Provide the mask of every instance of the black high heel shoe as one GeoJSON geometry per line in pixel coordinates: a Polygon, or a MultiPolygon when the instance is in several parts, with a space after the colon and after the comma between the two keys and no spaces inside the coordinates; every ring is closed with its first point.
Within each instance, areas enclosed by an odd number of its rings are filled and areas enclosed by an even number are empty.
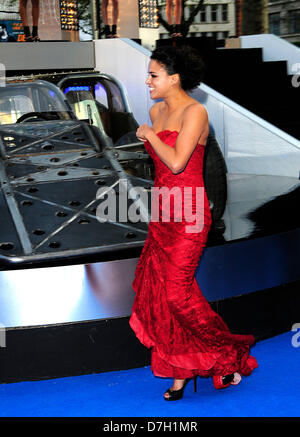
{"type": "MultiPolygon", "coordinates": [[[[173,390],[170,388],[164,393],[170,395],[167,397],[163,396],[166,401],[174,401],[179,400],[183,397],[184,391],[185,388],[187,384],[192,378],[188,378],[190,379],[185,379],[184,383],[181,389],[177,390],[173,390]]],[[[197,389],[196,378],[198,377],[194,376],[193,378],[194,384],[194,391],[196,394],[197,389]]]]}
{"type": "Polygon", "coordinates": [[[175,29],[173,24],[169,25],[169,35],[171,38],[174,33],[175,29]]]}
{"type": "Polygon", "coordinates": [[[169,28],[169,33],[172,39],[173,38],[181,38],[183,37],[181,29],[181,25],[179,24],[174,24],[176,25],[171,25],[169,28]]]}
{"type": "Polygon", "coordinates": [[[117,25],[112,25],[112,29],[110,37],[113,38],[117,38],[117,25]]]}

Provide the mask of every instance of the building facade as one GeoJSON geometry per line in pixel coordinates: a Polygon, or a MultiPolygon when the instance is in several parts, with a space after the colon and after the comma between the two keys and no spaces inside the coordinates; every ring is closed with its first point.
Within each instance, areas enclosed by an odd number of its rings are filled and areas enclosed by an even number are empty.
{"type": "MultiPolygon", "coordinates": [[[[204,1],[202,8],[193,21],[193,23],[190,27],[188,35],[190,37],[197,36],[195,37],[204,36],[214,37],[217,39],[223,39],[236,35],[235,4],[235,0],[216,0],[214,1],[204,1]]],[[[192,11],[198,4],[198,0],[185,0],[184,15],[184,20],[188,19],[192,11]]],[[[158,0],[158,4],[160,8],[162,16],[166,21],[165,7],[166,5],[166,0],[158,0]]],[[[159,27],[159,34],[160,38],[168,38],[169,36],[167,30],[162,26],[159,27]]]]}
{"type": "Polygon", "coordinates": [[[300,43],[300,0],[289,0],[287,1],[269,1],[268,5],[269,27],[269,33],[271,33],[281,37],[292,43],[300,43]]]}

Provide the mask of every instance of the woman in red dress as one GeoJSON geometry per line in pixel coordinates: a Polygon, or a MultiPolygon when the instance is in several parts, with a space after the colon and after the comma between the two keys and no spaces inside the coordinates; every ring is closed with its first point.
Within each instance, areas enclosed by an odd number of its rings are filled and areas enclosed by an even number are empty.
{"type": "Polygon", "coordinates": [[[153,100],[161,99],[150,108],[151,127],[144,123],[137,129],[137,136],[144,142],[146,150],[154,161],[155,169],[151,217],[146,241],[136,269],[133,287],[136,293],[130,324],[140,341],[151,350],[151,367],[155,376],[174,378],[173,386],[164,393],[165,400],[176,400],[182,397],[186,383],[197,376],[212,377],[216,389],[238,384],[242,375],[249,375],[257,365],[255,358],[249,356],[249,347],[255,342],[252,335],[233,335],[220,316],[213,311],[201,292],[194,275],[206,241],[211,222],[210,208],[204,187],[202,170],[205,146],[209,131],[208,115],[204,106],[189,96],[188,91],[200,84],[203,71],[202,61],[191,48],[164,47],[156,50],[152,53],[146,82],[153,100]],[[169,193],[169,200],[162,197],[169,193]]]}

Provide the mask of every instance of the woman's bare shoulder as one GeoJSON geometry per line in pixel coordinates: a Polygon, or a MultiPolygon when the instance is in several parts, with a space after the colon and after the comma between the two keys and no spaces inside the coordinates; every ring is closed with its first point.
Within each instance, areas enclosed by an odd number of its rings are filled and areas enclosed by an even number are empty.
{"type": "Polygon", "coordinates": [[[189,134],[192,133],[198,138],[198,143],[200,140],[201,144],[205,144],[209,129],[209,123],[208,114],[205,106],[200,103],[196,101],[192,102],[185,108],[182,119],[182,133],[183,131],[185,136],[188,131],[189,134]]]}
{"type": "Polygon", "coordinates": [[[184,111],[184,115],[187,117],[193,114],[196,115],[202,116],[206,116],[208,115],[207,110],[205,106],[199,102],[193,99],[192,99],[190,104],[186,107],[184,111]]]}

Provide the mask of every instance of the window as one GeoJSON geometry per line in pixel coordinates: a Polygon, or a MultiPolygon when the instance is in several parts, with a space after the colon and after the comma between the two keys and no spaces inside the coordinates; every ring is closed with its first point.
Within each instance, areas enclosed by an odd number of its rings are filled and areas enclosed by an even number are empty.
{"type": "Polygon", "coordinates": [[[280,35],[280,13],[272,13],[274,14],[269,14],[269,32],[276,35],[280,35]]]}
{"type": "Polygon", "coordinates": [[[56,92],[57,88],[50,84],[43,81],[36,81],[38,82],[17,83],[9,83],[4,87],[0,87],[0,124],[15,124],[20,117],[33,112],[39,112],[42,119],[59,119],[71,119],[68,114],[69,110],[64,101],[62,96],[56,92]]]}
{"type": "Polygon", "coordinates": [[[221,11],[222,21],[228,21],[228,5],[226,4],[222,4],[221,7],[221,11]]]}
{"type": "Polygon", "coordinates": [[[1,98],[0,103],[0,124],[6,124],[15,123],[20,116],[26,113],[34,112],[34,108],[31,100],[28,96],[20,94],[14,96],[1,98]]]}
{"type": "Polygon", "coordinates": [[[289,13],[289,32],[292,33],[299,33],[300,31],[300,10],[291,10],[289,13]]]}
{"type": "Polygon", "coordinates": [[[204,7],[200,12],[200,22],[202,22],[203,23],[207,21],[207,8],[205,5],[204,7]]]}
{"type": "Polygon", "coordinates": [[[95,97],[98,102],[107,109],[108,109],[108,103],[107,92],[105,88],[102,83],[100,83],[100,82],[96,84],[94,88],[95,92],[95,97]]]}
{"type": "Polygon", "coordinates": [[[216,22],[217,20],[217,5],[211,5],[211,20],[212,22],[216,22]]]}

